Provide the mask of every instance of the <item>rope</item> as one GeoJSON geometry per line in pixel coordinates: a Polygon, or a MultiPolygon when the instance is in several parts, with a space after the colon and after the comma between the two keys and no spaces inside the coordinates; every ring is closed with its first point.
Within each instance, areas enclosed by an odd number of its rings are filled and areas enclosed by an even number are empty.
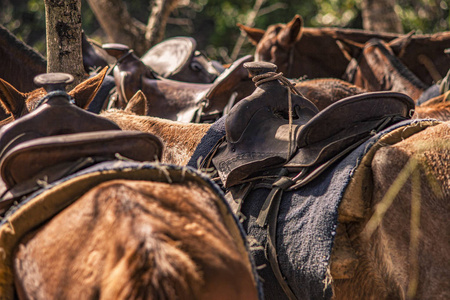
{"type": "Polygon", "coordinates": [[[289,140],[288,159],[292,154],[295,148],[293,144],[293,131],[292,122],[293,124],[292,115],[293,110],[292,105],[292,100],[291,93],[302,97],[306,99],[302,93],[298,90],[295,87],[286,77],[284,77],[282,72],[278,73],[274,72],[269,72],[255,76],[251,79],[255,84],[256,87],[266,82],[278,80],[280,83],[288,88],[288,98],[289,120],[289,140]]]}

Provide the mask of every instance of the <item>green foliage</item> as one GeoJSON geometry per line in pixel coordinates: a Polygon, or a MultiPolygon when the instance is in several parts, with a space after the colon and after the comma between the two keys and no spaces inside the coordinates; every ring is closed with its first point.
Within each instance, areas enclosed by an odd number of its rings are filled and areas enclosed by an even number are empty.
{"type": "MultiPolygon", "coordinates": [[[[167,26],[166,37],[181,35],[193,36],[197,41],[199,49],[208,51],[208,55],[216,59],[227,57],[233,49],[241,33],[236,25],[238,23],[246,24],[254,6],[255,0],[190,0],[188,6],[178,8],[172,14],[167,26]]],[[[265,0],[253,26],[264,29],[268,26],[275,23],[285,23],[291,20],[295,14],[301,15],[306,26],[312,27],[327,26],[334,26],[354,28],[362,28],[361,13],[361,0],[321,0],[309,1],[287,0],[281,2],[277,0],[265,0]]],[[[1,0],[0,22],[21,39],[42,53],[45,53],[45,17],[43,0],[1,0]]],[[[448,0],[396,0],[396,11],[402,21],[405,33],[415,29],[417,33],[432,33],[450,30],[449,5],[448,0]]],[[[87,34],[100,42],[104,41],[105,37],[86,0],[82,0],[82,16],[83,28],[87,34]]],[[[151,0],[124,0],[131,15],[143,23],[147,23],[150,12],[150,6],[151,0]]],[[[254,47],[248,43],[244,43],[241,53],[246,54],[252,52],[254,47]]]]}

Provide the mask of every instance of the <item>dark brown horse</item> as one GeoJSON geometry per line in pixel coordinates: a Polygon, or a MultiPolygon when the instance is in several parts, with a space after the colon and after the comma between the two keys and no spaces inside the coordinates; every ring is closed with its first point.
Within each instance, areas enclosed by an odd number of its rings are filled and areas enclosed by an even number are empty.
{"type": "Polygon", "coordinates": [[[429,87],[425,84],[399,60],[392,49],[394,45],[401,43],[407,44],[411,36],[406,36],[391,41],[387,43],[379,39],[372,39],[364,44],[361,44],[346,40],[337,41],[345,57],[349,60],[349,64],[344,75],[344,79],[356,85],[369,91],[392,91],[405,93],[417,102],[422,93],[429,87]]]}
{"type": "Polygon", "coordinates": [[[8,30],[0,24],[0,78],[10,83],[18,89],[25,92],[29,92],[35,89],[36,87],[33,83],[33,78],[37,75],[46,72],[46,59],[39,53],[21,41],[8,30]]]}
{"type": "MultiPolygon", "coordinates": [[[[245,31],[250,41],[256,46],[255,55],[255,60],[272,62],[277,65],[287,78],[297,78],[305,75],[309,78],[326,77],[341,78],[348,64],[347,60],[342,54],[336,44],[336,39],[345,39],[360,43],[364,43],[373,37],[388,41],[398,38],[399,34],[379,33],[353,29],[325,28],[310,28],[304,27],[300,16],[296,15],[288,24],[275,24],[270,26],[265,30],[239,25],[241,29],[245,31]]],[[[450,47],[450,31],[431,35],[414,35],[400,58],[405,65],[424,82],[429,85],[440,79],[429,74],[439,74],[442,78],[450,67],[450,63],[443,50],[450,47]]]]}

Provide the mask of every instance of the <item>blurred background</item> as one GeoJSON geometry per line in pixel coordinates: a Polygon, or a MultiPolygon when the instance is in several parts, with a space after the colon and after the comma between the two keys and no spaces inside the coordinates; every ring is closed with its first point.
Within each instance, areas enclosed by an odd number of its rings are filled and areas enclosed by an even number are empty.
{"type": "MultiPolygon", "coordinates": [[[[378,28],[365,24],[363,17],[365,13],[377,13],[384,18],[389,12],[394,15],[395,25],[380,30],[403,33],[414,30],[419,34],[428,34],[450,30],[449,5],[448,0],[305,0],[289,0],[285,1],[267,0],[171,0],[176,3],[171,9],[162,38],[177,36],[192,36],[198,41],[198,50],[204,50],[209,57],[228,63],[238,56],[253,53],[254,47],[244,38],[236,24],[238,23],[263,29],[274,23],[287,23],[297,14],[302,15],[306,27],[338,27],[376,30],[378,28]],[[384,8],[377,10],[376,6],[384,8]]],[[[44,0],[0,0],[0,23],[22,40],[45,56],[45,17],[44,0]]],[[[120,42],[111,40],[102,28],[92,6],[96,3],[111,1],[112,5],[123,5],[123,11],[143,26],[147,24],[153,8],[166,0],[81,0],[82,27],[88,37],[99,43],[120,42]]]]}

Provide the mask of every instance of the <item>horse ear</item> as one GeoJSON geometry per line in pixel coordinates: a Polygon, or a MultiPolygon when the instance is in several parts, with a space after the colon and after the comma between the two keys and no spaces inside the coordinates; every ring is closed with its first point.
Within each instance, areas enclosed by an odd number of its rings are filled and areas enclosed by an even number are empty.
{"type": "Polygon", "coordinates": [[[345,39],[336,39],[336,43],[341,50],[346,59],[350,62],[351,60],[355,58],[356,59],[360,56],[365,45],[357,43],[353,41],[345,39]]]}
{"type": "Polygon", "coordinates": [[[98,74],[84,81],[79,84],[68,93],[71,96],[75,99],[75,103],[79,108],[87,109],[90,103],[94,98],[98,91],[106,75],[108,67],[104,67],[98,74]]]}
{"type": "Polygon", "coordinates": [[[129,112],[133,113],[137,115],[146,115],[147,111],[148,111],[147,104],[147,99],[143,92],[139,89],[130,100],[127,104],[124,110],[127,112],[129,112]]]}
{"type": "Polygon", "coordinates": [[[16,120],[21,114],[22,110],[25,106],[26,101],[28,97],[26,93],[20,92],[7,82],[0,78],[0,100],[1,104],[7,113],[10,113],[16,120]]]}
{"type": "Polygon", "coordinates": [[[265,33],[265,30],[260,29],[256,28],[249,27],[238,23],[237,25],[241,30],[245,32],[249,40],[252,44],[256,46],[260,40],[261,40],[265,33]]]}
{"type": "Polygon", "coordinates": [[[404,54],[406,50],[407,45],[408,46],[412,39],[412,35],[415,35],[415,31],[414,30],[406,34],[401,36],[395,39],[390,41],[388,44],[398,58],[401,58],[404,54]]]}
{"type": "Polygon", "coordinates": [[[296,15],[290,22],[286,24],[286,25],[279,34],[277,38],[277,41],[284,47],[288,48],[294,44],[300,39],[302,35],[303,21],[300,15],[296,15]]]}

